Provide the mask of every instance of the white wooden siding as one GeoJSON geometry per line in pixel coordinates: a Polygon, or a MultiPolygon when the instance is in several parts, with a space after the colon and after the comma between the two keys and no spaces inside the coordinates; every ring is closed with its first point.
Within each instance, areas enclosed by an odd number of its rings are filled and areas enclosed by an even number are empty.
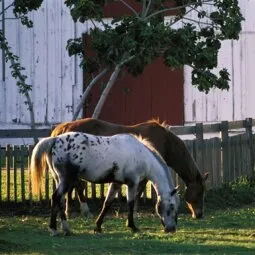
{"type": "MultiPolygon", "coordinates": [[[[80,60],[76,57],[70,58],[66,50],[66,43],[69,38],[79,37],[91,27],[91,23],[79,24],[72,21],[70,13],[61,0],[44,0],[40,9],[30,14],[30,18],[34,21],[34,28],[28,29],[15,20],[6,20],[6,35],[13,52],[20,57],[22,66],[26,68],[24,73],[28,76],[27,82],[33,86],[31,96],[34,103],[35,116],[37,124],[47,125],[59,122],[72,120],[73,109],[77,106],[82,93],[83,81],[82,71],[79,66],[80,60]]],[[[241,0],[240,6],[246,20],[243,24],[243,28],[239,41],[228,41],[223,43],[219,56],[219,68],[226,67],[231,75],[230,90],[222,92],[216,89],[205,95],[191,85],[191,71],[189,67],[184,67],[184,88],[185,122],[237,120],[247,117],[255,117],[255,101],[253,97],[255,93],[255,87],[253,79],[254,74],[255,44],[255,1],[249,0],[241,0]]],[[[30,124],[30,116],[24,101],[24,96],[19,94],[15,81],[12,77],[7,62],[6,71],[6,81],[2,81],[2,52],[0,52],[0,129],[4,125],[10,127],[20,125],[30,124]]],[[[13,17],[12,13],[9,9],[6,16],[13,17]]],[[[6,7],[13,0],[6,0],[6,7]]]]}
{"type": "Polygon", "coordinates": [[[231,76],[230,88],[229,91],[223,91],[216,89],[208,93],[208,95],[200,92],[191,85],[191,69],[186,66],[184,71],[185,77],[184,88],[185,122],[213,121],[232,120],[239,120],[247,117],[251,117],[255,118],[255,102],[254,98],[255,92],[254,74],[255,66],[254,62],[255,56],[255,15],[255,0],[243,0],[238,2],[245,19],[242,25],[242,32],[241,32],[239,41],[225,41],[222,45],[219,55],[218,70],[224,67],[227,68],[231,76]]]}
{"type": "MultiPolygon", "coordinates": [[[[14,20],[7,20],[5,28],[6,35],[13,52],[19,56],[22,64],[26,69],[23,73],[28,76],[27,83],[32,85],[33,89],[30,94],[34,104],[35,120],[37,124],[42,124],[46,125],[59,122],[71,120],[74,107],[76,107],[82,94],[82,71],[79,66],[80,60],[74,57],[69,57],[66,48],[67,40],[76,36],[80,37],[83,33],[87,31],[87,26],[83,24],[75,23],[71,20],[70,12],[60,0],[55,1],[45,0],[39,10],[30,14],[30,18],[34,21],[34,27],[30,29],[23,26],[18,22],[14,20]]],[[[30,116],[27,107],[24,103],[25,97],[19,94],[16,82],[11,76],[8,62],[6,68],[6,82],[2,81],[2,60],[1,58],[0,79],[0,126],[16,126],[16,124],[30,124],[30,116]]],[[[13,17],[12,11],[8,10],[6,17],[13,17]]],[[[6,0],[4,5],[8,6],[12,1],[6,0]]],[[[2,57],[2,52],[0,52],[0,57],[2,57]]]]}

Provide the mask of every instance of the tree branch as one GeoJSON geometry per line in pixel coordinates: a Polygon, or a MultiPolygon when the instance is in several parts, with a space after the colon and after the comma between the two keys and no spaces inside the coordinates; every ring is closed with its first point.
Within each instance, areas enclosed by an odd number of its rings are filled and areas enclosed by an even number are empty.
{"type": "Polygon", "coordinates": [[[121,70],[121,65],[116,65],[115,69],[112,74],[108,82],[106,87],[103,91],[97,104],[93,114],[92,117],[97,119],[99,116],[103,106],[111,89],[119,74],[121,70]]]}
{"type": "Polygon", "coordinates": [[[103,106],[109,93],[117,78],[120,72],[123,65],[133,59],[136,56],[132,56],[128,58],[115,66],[115,68],[106,86],[102,93],[94,111],[92,118],[98,118],[101,112],[103,106]]]}
{"type": "MultiPolygon", "coordinates": [[[[172,7],[157,11],[146,17],[146,21],[147,20],[159,14],[170,11],[179,10],[183,8],[190,7],[193,5],[196,5],[196,3],[192,2],[188,3],[187,4],[175,7],[172,7]]],[[[202,4],[207,3],[213,1],[211,0],[206,0],[202,2],[202,4]]]]}
{"type": "MultiPolygon", "coordinates": [[[[18,17],[16,18],[12,17],[14,18],[9,17],[11,18],[4,18],[4,20],[15,20],[20,19],[18,17]]],[[[0,20],[0,22],[3,22],[3,20],[0,20]]]]}
{"type": "Polygon", "coordinates": [[[146,17],[151,6],[151,4],[152,0],[149,0],[148,4],[143,14],[143,17],[146,17]]]}
{"type": "Polygon", "coordinates": [[[136,17],[139,17],[138,13],[133,9],[135,8],[133,8],[123,0],[119,0],[119,1],[134,13],[136,17]]]}
{"type": "Polygon", "coordinates": [[[0,11],[0,15],[1,15],[8,9],[15,4],[14,3],[13,1],[11,4],[4,8],[4,9],[1,13],[0,11]]]}
{"type": "Polygon", "coordinates": [[[102,78],[103,74],[104,76],[108,70],[108,68],[106,68],[96,76],[90,83],[86,88],[84,92],[80,102],[77,107],[74,113],[73,118],[72,120],[76,120],[83,105],[89,93],[98,80],[102,78]]]}

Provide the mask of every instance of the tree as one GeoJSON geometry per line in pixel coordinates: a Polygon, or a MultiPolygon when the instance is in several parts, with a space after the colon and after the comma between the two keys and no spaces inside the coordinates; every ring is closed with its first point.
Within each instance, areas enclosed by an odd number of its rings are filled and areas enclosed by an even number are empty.
{"type": "MultiPolygon", "coordinates": [[[[90,32],[92,49],[95,51],[95,58],[88,57],[83,50],[81,38],[77,39],[70,39],[67,46],[70,55],[78,55],[82,57],[81,65],[91,77],[91,83],[88,85],[82,100],[85,100],[90,90],[98,79],[102,77],[106,72],[111,72],[110,78],[102,94],[94,112],[93,117],[97,118],[109,92],[121,71],[125,70],[129,73],[134,76],[140,75],[143,71],[145,66],[152,62],[156,57],[163,57],[165,65],[174,68],[178,68],[187,65],[192,67],[192,85],[196,86],[199,90],[207,93],[213,88],[218,88],[222,90],[229,89],[229,72],[224,68],[217,74],[213,73],[213,69],[217,67],[217,57],[222,41],[230,39],[237,39],[241,29],[241,23],[243,18],[238,5],[238,0],[174,0],[170,1],[162,0],[139,0],[135,1],[119,0],[132,14],[116,18],[112,20],[111,25],[103,23],[103,9],[104,5],[114,1],[108,1],[100,0],[96,1],[84,0],[66,0],[65,3],[70,9],[74,21],[83,23],[89,20],[95,24],[93,29],[90,32]],[[167,24],[164,21],[164,15],[174,11],[176,16],[167,24]],[[140,3],[141,7],[139,12],[133,6],[134,2],[140,3]],[[187,15],[192,12],[196,12],[196,19],[191,18],[187,15]],[[183,24],[176,29],[177,23],[183,24]]],[[[79,110],[77,108],[74,119],[78,116],[79,110]]]]}

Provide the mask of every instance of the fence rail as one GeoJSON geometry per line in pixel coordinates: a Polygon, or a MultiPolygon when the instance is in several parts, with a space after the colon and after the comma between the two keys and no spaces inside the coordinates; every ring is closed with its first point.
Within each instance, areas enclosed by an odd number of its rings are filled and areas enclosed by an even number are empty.
{"type": "MultiPolygon", "coordinates": [[[[255,120],[250,118],[244,120],[232,122],[224,121],[220,123],[210,124],[206,124],[198,123],[194,125],[186,126],[174,126],[170,128],[172,132],[181,137],[197,163],[201,172],[209,172],[209,180],[207,184],[209,189],[214,189],[218,188],[225,182],[229,182],[234,181],[243,176],[254,177],[255,139],[252,129],[255,125],[255,120]]],[[[50,129],[34,130],[22,129],[24,130],[0,130],[0,202],[32,202],[31,183],[29,164],[33,146],[19,145],[8,145],[1,148],[1,138],[20,138],[43,137],[50,135],[50,129]]],[[[87,188],[88,192],[86,195],[88,199],[93,198],[104,198],[106,191],[108,185],[87,183],[87,188]]],[[[54,188],[54,182],[50,174],[46,173],[42,195],[39,199],[49,201],[51,195],[54,188]]],[[[143,197],[150,199],[153,197],[153,191],[149,185],[143,197]]],[[[177,184],[183,184],[179,177],[172,171],[175,180],[177,184]]]]}

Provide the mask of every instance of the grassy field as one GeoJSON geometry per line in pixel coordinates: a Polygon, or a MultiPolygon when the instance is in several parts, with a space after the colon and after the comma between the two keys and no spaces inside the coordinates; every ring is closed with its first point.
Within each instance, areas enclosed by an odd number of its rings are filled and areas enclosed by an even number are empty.
{"type": "Polygon", "coordinates": [[[154,254],[231,254],[255,255],[255,182],[244,178],[235,183],[226,185],[216,191],[208,191],[206,195],[205,206],[205,218],[201,220],[193,220],[186,212],[185,208],[182,208],[178,223],[178,228],[175,234],[164,234],[159,218],[154,213],[152,206],[144,208],[141,207],[136,220],[137,225],[141,231],[137,233],[132,233],[125,227],[126,215],[125,207],[118,205],[106,219],[102,234],[94,234],[95,219],[88,219],[80,217],[72,217],[69,221],[73,231],[73,235],[66,237],[63,234],[57,237],[51,237],[48,230],[49,218],[49,208],[24,208],[20,211],[7,209],[2,207],[0,211],[0,254],[80,254],[154,254]]]}
{"type": "Polygon", "coordinates": [[[74,235],[66,237],[62,235],[55,237],[50,236],[47,228],[49,220],[49,216],[40,217],[38,216],[30,216],[0,217],[0,254],[110,254],[245,254],[255,254],[255,204],[237,209],[228,209],[208,212],[205,218],[201,220],[192,220],[189,215],[180,215],[177,232],[174,234],[165,234],[162,230],[159,219],[153,214],[148,214],[144,213],[138,214],[136,221],[141,231],[133,235],[124,225],[126,216],[125,214],[116,216],[109,216],[105,221],[103,234],[93,234],[94,223],[94,219],[88,219],[77,217],[69,220],[73,230],[74,235]]]}

